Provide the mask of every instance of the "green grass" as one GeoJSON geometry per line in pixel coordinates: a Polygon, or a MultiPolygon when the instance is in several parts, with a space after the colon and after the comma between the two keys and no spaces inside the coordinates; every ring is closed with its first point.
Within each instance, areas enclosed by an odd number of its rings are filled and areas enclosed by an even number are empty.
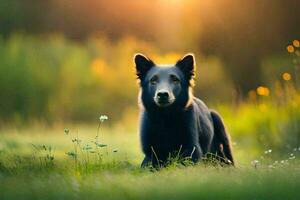
{"type": "MultiPolygon", "coordinates": [[[[90,153],[88,162],[82,153],[78,155],[78,162],[76,166],[74,159],[65,153],[75,149],[69,135],[64,134],[64,128],[53,128],[37,127],[19,130],[10,128],[0,131],[0,199],[150,199],[256,199],[299,199],[298,189],[300,185],[300,167],[298,158],[299,150],[292,152],[297,158],[293,159],[290,155],[282,155],[279,163],[275,164],[276,159],[272,157],[272,153],[262,154],[263,158],[259,157],[257,166],[251,165],[251,155],[245,157],[246,152],[242,152],[242,148],[235,148],[237,168],[213,166],[202,163],[185,167],[177,164],[158,171],[143,169],[139,166],[143,156],[140,150],[138,135],[134,132],[123,133],[118,130],[110,129],[100,130],[99,140],[108,146],[100,148],[102,162],[97,162],[96,153],[90,153]],[[51,145],[51,151],[48,150],[51,145]]],[[[77,135],[79,129],[79,137],[83,144],[89,143],[95,138],[97,127],[83,126],[72,128],[72,125],[69,132],[71,136],[77,135]]]]}
{"type": "Polygon", "coordinates": [[[11,199],[15,198],[24,199],[31,199],[35,198],[42,199],[144,199],[249,199],[296,199],[299,197],[298,190],[300,183],[300,174],[299,169],[289,168],[272,170],[238,169],[219,169],[208,167],[208,168],[199,166],[193,167],[168,169],[153,173],[148,171],[142,171],[134,167],[121,165],[117,163],[113,165],[120,165],[118,169],[110,169],[95,171],[94,173],[85,175],[68,173],[62,173],[58,170],[46,173],[39,173],[27,172],[29,173],[13,176],[2,176],[0,185],[1,191],[1,199],[11,199]]]}

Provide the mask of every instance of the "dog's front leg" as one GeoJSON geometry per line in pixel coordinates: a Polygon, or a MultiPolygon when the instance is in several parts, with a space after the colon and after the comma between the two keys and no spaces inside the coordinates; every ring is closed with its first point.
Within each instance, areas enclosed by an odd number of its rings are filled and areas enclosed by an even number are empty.
{"type": "Polygon", "coordinates": [[[141,164],[141,167],[144,168],[152,165],[152,161],[151,157],[147,156],[145,156],[145,157],[141,164]]]}
{"type": "Polygon", "coordinates": [[[198,161],[202,158],[203,154],[201,148],[200,149],[199,145],[192,145],[190,146],[189,146],[185,148],[184,149],[182,154],[181,154],[183,158],[187,159],[191,159],[193,162],[197,162],[198,161]]]}

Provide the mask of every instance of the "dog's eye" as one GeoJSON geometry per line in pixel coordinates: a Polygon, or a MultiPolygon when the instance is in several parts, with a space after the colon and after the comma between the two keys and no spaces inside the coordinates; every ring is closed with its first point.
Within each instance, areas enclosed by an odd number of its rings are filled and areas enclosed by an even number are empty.
{"type": "Polygon", "coordinates": [[[171,76],[171,79],[174,84],[177,84],[181,81],[175,76],[171,76]]]}
{"type": "Polygon", "coordinates": [[[151,85],[155,85],[156,84],[158,80],[157,76],[155,76],[150,79],[150,83],[151,85]]]}

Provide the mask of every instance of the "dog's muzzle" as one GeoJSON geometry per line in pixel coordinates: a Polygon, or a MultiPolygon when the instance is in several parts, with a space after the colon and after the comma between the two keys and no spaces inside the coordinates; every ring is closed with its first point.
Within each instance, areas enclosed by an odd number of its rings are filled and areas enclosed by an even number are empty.
{"type": "Polygon", "coordinates": [[[173,94],[166,90],[160,90],[158,91],[157,91],[155,95],[154,100],[157,105],[161,107],[165,107],[172,104],[173,103],[175,99],[173,95],[173,94]]]}

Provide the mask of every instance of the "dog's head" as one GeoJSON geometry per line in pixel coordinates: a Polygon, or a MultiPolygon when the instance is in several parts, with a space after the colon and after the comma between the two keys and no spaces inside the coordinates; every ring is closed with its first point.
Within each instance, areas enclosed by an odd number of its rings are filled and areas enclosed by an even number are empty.
{"type": "Polygon", "coordinates": [[[189,98],[189,89],[191,85],[192,80],[194,76],[195,68],[195,63],[193,54],[187,54],[174,65],[156,65],[152,60],[141,54],[136,54],[134,57],[136,68],[136,73],[140,81],[141,88],[142,92],[142,102],[144,106],[149,107],[153,105],[159,108],[166,108],[176,104],[185,105],[189,98]]]}

